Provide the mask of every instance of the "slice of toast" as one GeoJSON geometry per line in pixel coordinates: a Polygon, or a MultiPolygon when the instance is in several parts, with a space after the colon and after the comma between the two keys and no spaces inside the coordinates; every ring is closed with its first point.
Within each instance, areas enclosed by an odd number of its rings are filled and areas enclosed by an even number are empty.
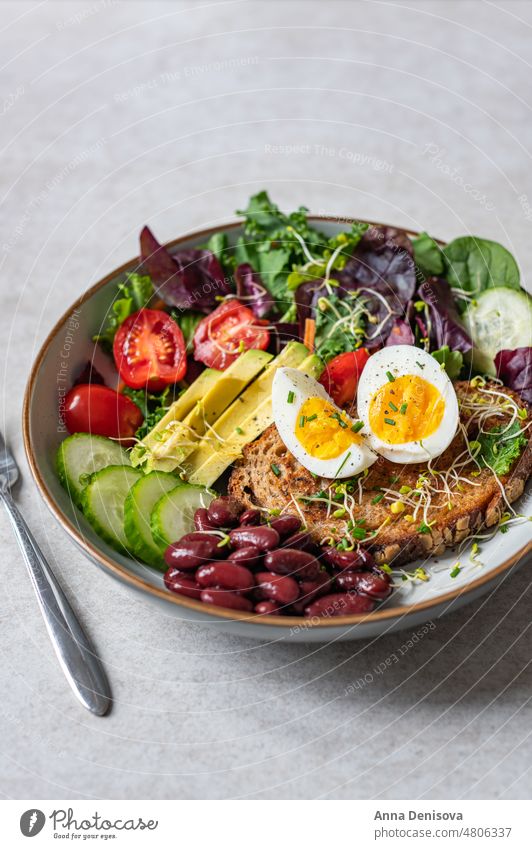
{"type": "MultiPolygon", "coordinates": [[[[340,493],[332,500],[337,482],[314,478],[288,451],[273,425],[258,439],[245,448],[242,459],[237,462],[229,480],[229,493],[250,506],[298,512],[311,529],[316,540],[343,539],[353,527],[353,519],[366,535],[361,544],[370,549],[379,563],[393,563],[394,568],[417,558],[443,554],[445,548],[463,541],[482,529],[497,525],[509,504],[519,498],[532,471],[532,446],[530,440],[508,474],[497,478],[488,468],[479,469],[467,452],[465,434],[473,441],[478,433],[478,413],[472,412],[471,405],[488,398],[490,414],[483,422],[484,430],[508,421],[511,413],[505,405],[508,395],[521,409],[525,406],[516,393],[493,382],[480,390],[463,380],[455,384],[460,407],[461,427],[448,449],[429,464],[399,465],[380,457],[366,476],[348,485],[348,499],[340,493]],[[350,511],[343,518],[334,518],[331,514],[347,505],[350,511]],[[405,505],[403,512],[395,514],[390,508],[395,500],[405,505]],[[495,392],[504,391],[499,408],[494,408],[499,396],[487,396],[490,389],[495,392]],[[420,488],[425,491],[423,495],[407,493],[404,487],[420,488]],[[317,493],[325,490],[330,503],[316,500],[317,493]]],[[[523,430],[529,421],[519,419],[523,430]]]]}

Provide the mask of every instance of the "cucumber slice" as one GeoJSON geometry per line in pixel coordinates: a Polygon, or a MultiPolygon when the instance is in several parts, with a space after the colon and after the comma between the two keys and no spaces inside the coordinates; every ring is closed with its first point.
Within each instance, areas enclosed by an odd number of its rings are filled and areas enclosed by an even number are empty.
{"type": "Polygon", "coordinates": [[[165,494],[176,488],[181,483],[179,478],[172,474],[164,472],[153,471],[144,476],[133,485],[125,500],[124,511],[124,528],[130,547],[137,557],[156,568],[165,569],[160,548],[155,544],[150,527],[150,515],[157,501],[165,494]]]}
{"type": "Polygon", "coordinates": [[[468,306],[463,318],[474,344],[473,353],[473,365],[478,371],[491,375],[496,375],[494,363],[495,355],[501,350],[532,346],[532,299],[525,291],[507,287],[497,287],[487,289],[479,294],[476,299],[468,306]]]}
{"type": "Polygon", "coordinates": [[[194,530],[194,512],[200,507],[207,507],[215,496],[215,493],[203,487],[183,484],[163,496],[157,501],[151,514],[150,526],[154,541],[162,551],[171,543],[181,538],[184,534],[194,530]]]}
{"type": "Polygon", "coordinates": [[[124,553],[128,553],[128,542],[124,529],[124,505],[127,494],[133,485],[142,477],[142,473],[130,466],[122,465],[110,465],[94,474],[83,493],[82,504],[85,516],[100,536],[116,549],[124,553]]]}
{"type": "Polygon", "coordinates": [[[56,466],[59,479],[76,505],[81,507],[82,501],[82,494],[88,482],[88,476],[93,474],[110,465],[130,465],[128,452],[117,442],[102,436],[85,433],[76,433],[66,438],[59,447],[56,457],[56,466]]]}

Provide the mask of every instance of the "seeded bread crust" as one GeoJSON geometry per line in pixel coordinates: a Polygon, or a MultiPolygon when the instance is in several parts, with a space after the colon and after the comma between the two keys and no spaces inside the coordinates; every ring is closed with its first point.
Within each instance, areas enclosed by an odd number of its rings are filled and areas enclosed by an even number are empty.
{"type": "MultiPolygon", "coordinates": [[[[370,470],[355,498],[354,517],[365,520],[366,532],[376,531],[387,519],[391,519],[367,545],[379,563],[391,563],[395,566],[403,565],[415,559],[441,555],[447,547],[452,547],[481,529],[495,526],[507,508],[501,489],[502,484],[507,501],[511,503],[522,495],[527,481],[532,473],[532,439],[508,474],[498,479],[487,469],[483,469],[477,477],[471,477],[469,472],[477,470],[473,463],[460,474],[474,483],[461,482],[462,492],[453,487],[450,510],[447,495],[443,492],[434,496],[427,517],[431,525],[429,533],[419,533],[420,517],[414,522],[407,521],[402,513],[394,517],[389,508],[389,502],[372,503],[380,488],[408,486],[414,488],[420,475],[429,473],[426,464],[402,465],[394,464],[380,457],[370,470]]],[[[240,499],[247,506],[300,512],[316,540],[332,537],[339,540],[346,534],[346,520],[327,517],[326,504],[300,502],[298,497],[312,495],[329,484],[326,480],[315,479],[288,451],[279,436],[276,427],[272,424],[260,438],[246,447],[242,458],[235,465],[228,484],[229,494],[240,499]],[[272,470],[272,464],[280,470],[278,477],[272,470]]],[[[459,433],[445,452],[433,462],[433,469],[447,470],[465,449],[464,437],[459,433]]],[[[467,381],[454,384],[459,400],[474,391],[467,381]]],[[[515,391],[504,389],[505,393],[513,397],[522,408],[523,403],[515,391]]],[[[500,424],[501,419],[495,419],[486,426],[500,424]]],[[[462,422],[468,426],[467,418],[461,413],[462,422]]],[[[468,428],[470,439],[476,435],[468,428]]]]}

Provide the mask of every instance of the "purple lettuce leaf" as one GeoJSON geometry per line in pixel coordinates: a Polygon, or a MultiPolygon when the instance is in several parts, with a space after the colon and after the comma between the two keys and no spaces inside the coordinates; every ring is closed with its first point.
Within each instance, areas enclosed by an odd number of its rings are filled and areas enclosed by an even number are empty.
{"type": "Polygon", "coordinates": [[[171,253],[159,243],[146,225],[141,232],[140,240],[142,264],[152,280],[158,295],[166,304],[182,309],[193,309],[207,313],[217,306],[217,297],[229,294],[231,290],[230,281],[226,278],[217,257],[209,250],[191,248],[171,253]]]}
{"type": "Polygon", "coordinates": [[[270,343],[269,350],[277,356],[290,341],[303,341],[299,331],[299,326],[297,323],[285,322],[273,322],[270,331],[270,343]]]}
{"type": "Polygon", "coordinates": [[[447,345],[451,351],[459,351],[463,354],[469,353],[473,346],[471,338],[461,323],[449,283],[442,278],[431,277],[420,286],[418,292],[419,297],[427,304],[430,318],[430,341],[432,349],[439,349],[447,345]]]}
{"type": "Polygon", "coordinates": [[[389,335],[385,343],[385,347],[395,345],[415,345],[415,339],[414,334],[408,322],[402,319],[397,319],[392,327],[389,335]]]}
{"type": "Polygon", "coordinates": [[[497,353],[495,357],[495,366],[497,371],[497,375],[504,383],[508,387],[518,392],[523,400],[528,404],[532,404],[532,347],[520,347],[512,350],[503,350],[497,353]]]}
{"type": "Polygon", "coordinates": [[[317,301],[320,297],[328,295],[328,290],[322,279],[316,279],[301,284],[295,292],[295,299],[297,315],[297,321],[300,341],[304,339],[306,319],[315,318],[317,301]]]}
{"type": "Polygon", "coordinates": [[[397,318],[403,316],[408,302],[412,300],[416,286],[416,274],[411,242],[405,232],[385,227],[371,227],[365,234],[343,270],[334,276],[346,291],[358,290],[365,296],[367,309],[376,320],[373,326],[368,325],[368,336],[365,341],[366,346],[371,349],[384,344],[397,318]]]}
{"type": "Polygon", "coordinates": [[[274,308],[275,302],[271,294],[263,282],[259,273],[254,271],[251,265],[247,263],[243,263],[238,265],[235,271],[236,289],[236,294],[238,299],[252,310],[257,318],[263,318],[270,314],[274,308]]]}

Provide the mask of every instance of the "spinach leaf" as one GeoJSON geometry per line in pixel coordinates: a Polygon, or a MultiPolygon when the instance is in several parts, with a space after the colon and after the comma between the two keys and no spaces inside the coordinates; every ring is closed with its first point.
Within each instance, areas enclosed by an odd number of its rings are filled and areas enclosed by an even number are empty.
{"type": "Polygon", "coordinates": [[[418,237],[412,240],[414,255],[414,259],[417,267],[421,272],[424,277],[439,276],[443,274],[444,270],[444,258],[440,247],[426,232],[422,232],[418,237]]]}
{"type": "Polygon", "coordinates": [[[131,314],[148,305],[154,291],[150,276],[134,273],[126,274],[126,282],[119,284],[117,296],[113,302],[107,315],[107,323],[102,331],[93,337],[93,341],[100,342],[107,351],[111,351],[116,332],[125,319],[131,314]]]}
{"type": "Polygon", "coordinates": [[[500,425],[493,428],[486,434],[481,434],[476,438],[481,447],[477,458],[482,465],[488,466],[498,475],[503,475],[509,472],[513,464],[520,456],[527,443],[527,439],[521,429],[519,422],[515,421],[509,429],[504,425],[500,425]]]}
{"type": "Polygon", "coordinates": [[[520,273],[515,260],[510,252],[497,242],[471,236],[464,236],[454,240],[444,247],[443,252],[445,259],[446,271],[445,275],[451,286],[476,295],[487,288],[505,286],[515,288],[520,288],[520,273]]]}
{"type": "Polygon", "coordinates": [[[463,364],[463,354],[457,350],[453,351],[446,345],[437,350],[432,352],[432,356],[437,360],[437,362],[443,365],[448,376],[452,380],[458,378],[463,364]]]}

